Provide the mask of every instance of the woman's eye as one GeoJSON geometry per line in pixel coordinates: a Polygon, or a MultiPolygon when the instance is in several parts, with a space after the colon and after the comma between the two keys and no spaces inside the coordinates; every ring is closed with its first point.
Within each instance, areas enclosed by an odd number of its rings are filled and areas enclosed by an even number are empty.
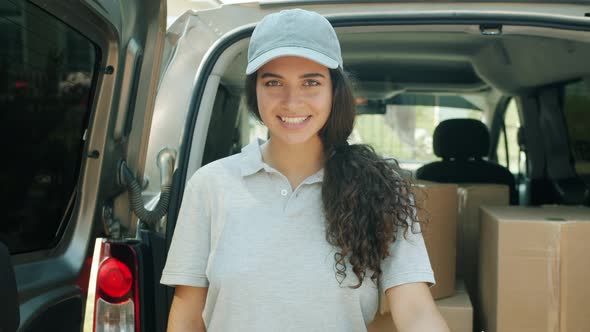
{"type": "Polygon", "coordinates": [[[315,80],[306,80],[304,83],[305,86],[319,86],[320,84],[321,83],[315,80]]]}
{"type": "Polygon", "coordinates": [[[268,81],[263,85],[267,86],[271,86],[269,87],[275,86],[279,86],[281,85],[279,81],[275,80],[270,80],[272,81],[268,81]]]}

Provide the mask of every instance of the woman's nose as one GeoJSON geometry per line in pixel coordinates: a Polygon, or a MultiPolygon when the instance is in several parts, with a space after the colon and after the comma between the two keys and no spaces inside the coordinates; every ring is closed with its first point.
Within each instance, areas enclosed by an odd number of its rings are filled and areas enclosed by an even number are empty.
{"type": "Polygon", "coordinates": [[[285,92],[283,98],[283,108],[287,109],[288,110],[294,110],[300,107],[302,103],[301,93],[295,88],[287,88],[285,92]]]}

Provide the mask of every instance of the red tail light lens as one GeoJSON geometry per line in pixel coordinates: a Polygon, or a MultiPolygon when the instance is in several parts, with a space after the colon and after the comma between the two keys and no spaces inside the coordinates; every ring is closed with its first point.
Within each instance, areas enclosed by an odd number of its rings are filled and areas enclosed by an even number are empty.
{"type": "Polygon", "coordinates": [[[84,331],[105,332],[140,332],[139,276],[138,267],[138,257],[132,243],[114,242],[97,237],[94,250],[90,275],[84,322],[84,331]]]}
{"type": "Polygon", "coordinates": [[[97,283],[101,291],[113,298],[120,298],[128,294],[132,286],[133,278],[130,270],[124,263],[114,258],[109,258],[100,265],[97,279],[97,283]]]}

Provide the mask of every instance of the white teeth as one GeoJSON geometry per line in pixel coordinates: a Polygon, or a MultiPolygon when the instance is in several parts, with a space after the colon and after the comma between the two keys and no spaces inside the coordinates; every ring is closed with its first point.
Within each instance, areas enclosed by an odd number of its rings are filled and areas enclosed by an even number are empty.
{"type": "Polygon", "coordinates": [[[280,117],[283,122],[290,124],[297,124],[301,123],[307,119],[309,117],[280,117]]]}

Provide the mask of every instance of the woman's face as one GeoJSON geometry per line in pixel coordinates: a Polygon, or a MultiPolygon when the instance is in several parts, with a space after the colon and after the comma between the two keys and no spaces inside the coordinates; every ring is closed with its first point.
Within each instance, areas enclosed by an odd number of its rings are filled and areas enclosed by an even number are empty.
{"type": "Polygon", "coordinates": [[[307,142],[312,139],[318,138],[318,132],[325,124],[331,111],[332,103],[332,82],[328,68],[313,61],[304,58],[288,56],[275,59],[262,66],[257,73],[256,91],[259,113],[263,121],[270,131],[271,139],[280,141],[286,144],[299,144],[307,142]]]}

